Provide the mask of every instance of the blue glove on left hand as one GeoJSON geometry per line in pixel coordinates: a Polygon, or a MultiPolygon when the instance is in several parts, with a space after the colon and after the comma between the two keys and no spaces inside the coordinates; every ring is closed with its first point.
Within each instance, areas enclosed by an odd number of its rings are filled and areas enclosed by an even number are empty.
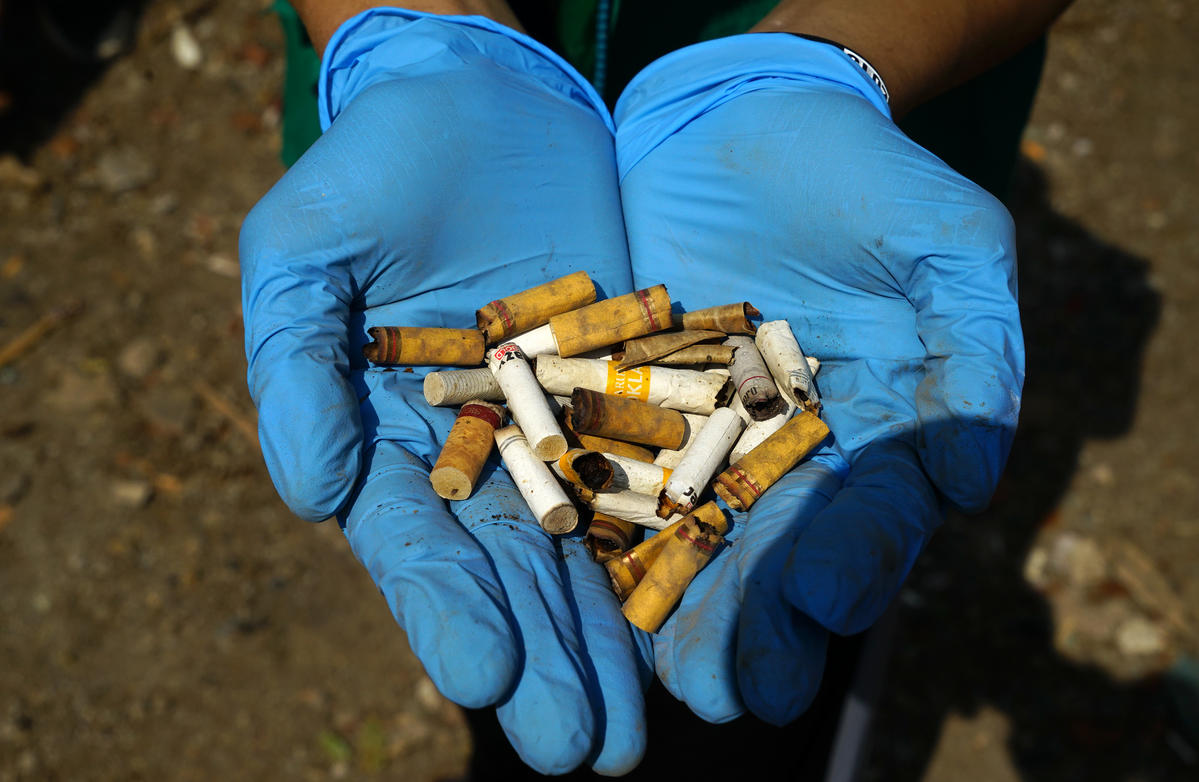
{"type": "Polygon", "coordinates": [[[502,726],[521,757],[543,773],[562,773],[586,762],[601,773],[623,773],[638,763],[645,747],[643,688],[649,670],[647,638],[624,621],[603,569],[590,561],[577,535],[552,538],[541,530],[503,469],[487,469],[470,499],[448,504],[433,493],[428,474],[455,417],[453,410],[431,408],[421,395],[422,370],[367,367],[361,353],[367,327],[379,325],[470,326],[476,309],[490,300],[583,268],[606,296],[631,291],[608,112],[583,79],[543,46],[498,24],[474,17],[439,17],[394,9],[376,9],[346,22],[330,42],[322,70],[322,119],[328,130],[252,211],[242,230],[243,295],[250,388],[259,410],[264,457],[281,495],[296,513],[314,522],[337,513],[354,552],[374,579],[429,675],[446,697],[473,708],[495,703],[502,726]]]}
{"type": "Polygon", "coordinates": [[[770,319],[787,318],[805,351],[824,362],[817,383],[833,438],[830,446],[775,485],[727,535],[732,545],[699,575],[655,642],[656,669],[666,686],[710,722],[731,719],[747,708],[768,721],[785,724],[806,709],[820,682],[827,632],[856,633],[872,625],[891,601],[942,516],[941,496],[969,512],[984,508],[1003,468],[1015,428],[1023,376],[1023,348],[1015,291],[1012,219],[997,201],[910,140],[892,123],[882,89],[839,47],[785,34],[750,34],[699,44],[663,57],[632,81],[617,106],[617,155],[635,285],[664,281],[688,309],[748,299],[770,319]]]}

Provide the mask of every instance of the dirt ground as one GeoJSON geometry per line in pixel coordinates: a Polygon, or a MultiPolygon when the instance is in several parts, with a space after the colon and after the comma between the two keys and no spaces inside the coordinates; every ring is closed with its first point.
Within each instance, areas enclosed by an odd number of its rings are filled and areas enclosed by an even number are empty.
{"type": "MultiPolygon", "coordinates": [[[[334,524],[308,525],[293,518],[274,493],[257,448],[244,375],[236,239],[242,216],[278,177],[282,37],[265,0],[161,1],[141,13],[132,50],[103,66],[67,66],[32,57],[34,13],[6,3],[0,112],[0,347],[40,320],[50,328],[29,350],[0,364],[0,779],[453,779],[467,776],[472,739],[463,712],[438,696],[334,524]]],[[[1199,401],[1199,368],[1190,339],[1199,329],[1199,8],[1180,0],[1080,0],[1053,31],[1044,82],[1026,138],[1013,212],[1019,226],[1021,288],[1029,361],[1021,430],[993,508],[978,518],[952,518],[926,552],[900,598],[901,625],[877,722],[868,778],[878,780],[1179,780],[1199,778],[1199,401]]]]}

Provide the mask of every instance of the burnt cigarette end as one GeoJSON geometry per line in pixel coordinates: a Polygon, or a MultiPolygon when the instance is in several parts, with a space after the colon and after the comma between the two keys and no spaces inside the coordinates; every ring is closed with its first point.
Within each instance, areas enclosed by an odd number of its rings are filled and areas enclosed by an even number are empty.
{"type": "Polygon", "coordinates": [[[604,489],[611,485],[614,478],[614,470],[611,464],[602,453],[583,449],[570,449],[557,462],[562,476],[568,481],[592,491],[604,489]]]}
{"type": "Polygon", "coordinates": [[[592,556],[593,560],[602,564],[619,556],[631,548],[636,529],[636,525],[602,513],[595,513],[584,540],[584,545],[592,556]]]}
{"type": "Polygon", "coordinates": [[[593,452],[588,452],[575,459],[573,465],[583,484],[592,490],[600,490],[608,487],[613,479],[613,470],[611,465],[601,453],[593,452]]]}

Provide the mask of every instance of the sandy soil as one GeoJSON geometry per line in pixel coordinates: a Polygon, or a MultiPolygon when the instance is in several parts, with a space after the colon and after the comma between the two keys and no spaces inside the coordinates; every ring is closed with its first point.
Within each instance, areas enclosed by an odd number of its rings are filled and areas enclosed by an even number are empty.
{"type": "MultiPolygon", "coordinates": [[[[257,450],[244,378],[236,241],[241,218],[277,177],[282,38],[261,0],[153,2],[141,17],[133,49],[105,66],[77,66],[35,58],[37,41],[5,29],[0,113],[0,347],[38,320],[64,310],[57,326],[0,374],[0,779],[400,778],[416,782],[465,776],[472,740],[464,714],[436,694],[335,525],[307,525],[293,518],[275,495],[257,450]],[[181,66],[172,44],[180,24],[191,32],[203,57],[194,69],[181,66]]],[[[1199,728],[1173,705],[1186,691],[1177,674],[1199,651],[1198,365],[1189,339],[1199,328],[1199,58],[1199,9],[1178,0],[1081,0],[1054,30],[1043,88],[1026,139],[1016,200],[1029,372],[1020,434],[994,507],[978,519],[953,518],[929,548],[901,597],[901,627],[879,716],[870,779],[1182,780],[1199,775],[1199,728]]]]}

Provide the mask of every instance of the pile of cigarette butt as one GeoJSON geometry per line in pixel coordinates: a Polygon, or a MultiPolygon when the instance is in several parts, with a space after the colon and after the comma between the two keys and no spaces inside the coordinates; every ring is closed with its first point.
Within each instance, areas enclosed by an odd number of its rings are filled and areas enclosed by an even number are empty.
{"type": "Polygon", "coordinates": [[[374,364],[476,367],[429,372],[423,383],[429,404],[461,408],[429,477],[438,496],[455,501],[469,497],[493,445],[540,526],[553,535],[573,531],[582,512],[591,516],[585,543],[595,559],[606,566],[627,619],[647,632],[657,632],[694,577],[719,548],[730,525],[722,509],[706,495],[710,487],[732,510],[745,511],[828,435],[814,379],[819,363],[805,356],[785,319],[753,325],[762,315],[746,301],[675,315],[663,284],[597,302],[593,281],[582,270],[479,308],[476,329],[373,326],[363,355],[374,364]],[[663,532],[634,545],[638,526],[663,532]]]}

